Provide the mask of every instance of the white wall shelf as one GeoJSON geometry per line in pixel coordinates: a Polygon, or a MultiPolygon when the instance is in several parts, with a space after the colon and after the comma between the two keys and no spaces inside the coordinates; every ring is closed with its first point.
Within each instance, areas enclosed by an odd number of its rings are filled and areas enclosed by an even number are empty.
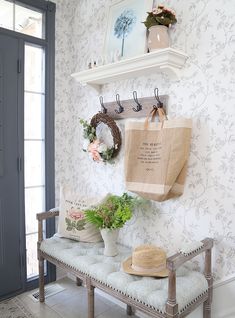
{"type": "Polygon", "coordinates": [[[72,74],[75,79],[83,85],[89,85],[100,91],[103,84],[109,83],[115,81],[131,78],[157,72],[165,72],[169,74],[174,79],[179,79],[180,75],[180,70],[184,65],[188,57],[185,53],[179,51],[172,48],[166,48],[149,53],[105,65],[72,74]]]}

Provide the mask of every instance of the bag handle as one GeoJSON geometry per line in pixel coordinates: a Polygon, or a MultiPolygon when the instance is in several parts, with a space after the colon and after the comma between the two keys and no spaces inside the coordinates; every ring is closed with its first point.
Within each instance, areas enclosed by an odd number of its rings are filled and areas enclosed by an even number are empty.
{"type": "Polygon", "coordinates": [[[144,126],[145,130],[146,129],[148,128],[149,120],[151,117],[151,122],[154,122],[157,115],[159,116],[159,120],[162,124],[162,127],[160,128],[163,128],[163,124],[166,119],[167,121],[167,117],[164,111],[163,107],[158,107],[155,105],[154,105],[152,110],[150,112],[146,118],[144,126]]]}
{"type": "Polygon", "coordinates": [[[165,112],[163,108],[164,107],[159,107],[158,106],[157,111],[159,118],[160,122],[162,122],[162,123],[166,120],[168,120],[165,112]]]}

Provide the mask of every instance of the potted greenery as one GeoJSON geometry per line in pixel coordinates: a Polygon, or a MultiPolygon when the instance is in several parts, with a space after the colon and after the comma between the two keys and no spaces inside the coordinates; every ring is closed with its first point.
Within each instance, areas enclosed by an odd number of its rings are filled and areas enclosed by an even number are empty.
{"type": "Polygon", "coordinates": [[[143,22],[148,30],[149,31],[148,38],[148,47],[150,52],[155,50],[158,49],[169,47],[169,41],[168,28],[170,27],[177,22],[176,16],[174,11],[161,5],[158,5],[158,7],[153,9],[150,13],[149,11],[145,22],[143,22]]]}
{"type": "Polygon", "coordinates": [[[118,254],[116,242],[118,236],[119,230],[132,216],[132,211],[134,207],[137,203],[138,199],[131,196],[125,193],[121,196],[113,195],[108,195],[103,203],[91,209],[85,210],[85,215],[87,221],[93,224],[100,229],[101,234],[105,244],[104,255],[109,256],[114,256],[118,254]]]}

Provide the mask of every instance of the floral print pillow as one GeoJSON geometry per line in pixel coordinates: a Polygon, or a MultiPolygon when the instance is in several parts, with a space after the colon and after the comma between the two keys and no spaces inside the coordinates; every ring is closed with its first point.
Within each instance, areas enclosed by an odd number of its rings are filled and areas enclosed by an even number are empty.
{"type": "Polygon", "coordinates": [[[99,230],[95,228],[95,226],[91,224],[86,222],[85,216],[83,211],[88,208],[95,204],[99,203],[97,199],[93,199],[85,197],[83,197],[79,194],[73,192],[67,187],[61,187],[60,194],[60,210],[58,226],[58,233],[60,236],[84,242],[98,242],[102,240],[99,230]]]}

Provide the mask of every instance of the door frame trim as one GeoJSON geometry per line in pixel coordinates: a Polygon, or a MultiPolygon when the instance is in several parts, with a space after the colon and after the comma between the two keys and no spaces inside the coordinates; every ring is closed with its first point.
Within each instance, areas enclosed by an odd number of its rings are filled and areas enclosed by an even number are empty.
{"type": "MultiPolygon", "coordinates": [[[[0,27],[0,34],[12,37],[17,38],[19,42],[19,59],[21,59],[22,65],[22,71],[24,68],[24,49],[22,49],[26,43],[33,44],[43,47],[45,51],[45,123],[45,182],[46,196],[45,200],[46,210],[48,210],[55,207],[55,163],[54,146],[55,148],[54,136],[55,104],[54,106],[55,94],[55,17],[56,5],[50,1],[40,0],[18,0],[18,3],[22,3],[22,5],[29,6],[36,9],[39,9],[45,12],[45,20],[46,24],[45,35],[45,39],[41,39],[11,30],[5,29],[0,27]]],[[[22,169],[19,174],[19,183],[20,207],[19,212],[21,217],[20,230],[21,231],[20,246],[22,273],[21,272],[22,282],[22,289],[4,297],[14,296],[24,291],[36,288],[38,285],[38,279],[32,279],[27,282],[27,273],[26,268],[27,264],[26,259],[26,247],[25,224],[24,183],[24,169],[22,169]]],[[[24,82],[23,78],[24,72],[18,73],[18,132],[18,152],[20,157],[24,160],[24,116],[24,89],[24,82]]],[[[44,278],[46,283],[54,281],[56,278],[56,267],[48,262],[47,264],[47,276],[44,278]]],[[[46,223],[46,231],[48,238],[55,233],[55,223],[53,219],[46,223]]]]}
{"type": "MultiPolygon", "coordinates": [[[[46,141],[45,146],[46,160],[45,164],[46,188],[47,188],[46,195],[46,209],[48,210],[55,207],[55,11],[56,7],[54,3],[47,2],[46,21],[46,28],[45,32],[47,41],[47,53],[45,57],[46,68],[46,79],[45,84],[47,88],[45,99],[45,106],[47,107],[45,127],[45,133],[46,141]]],[[[48,278],[49,282],[56,280],[56,268],[53,264],[47,263],[48,278]]],[[[50,219],[46,224],[46,232],[49,238],[55,233],[55,220],[50,219]]]]}

